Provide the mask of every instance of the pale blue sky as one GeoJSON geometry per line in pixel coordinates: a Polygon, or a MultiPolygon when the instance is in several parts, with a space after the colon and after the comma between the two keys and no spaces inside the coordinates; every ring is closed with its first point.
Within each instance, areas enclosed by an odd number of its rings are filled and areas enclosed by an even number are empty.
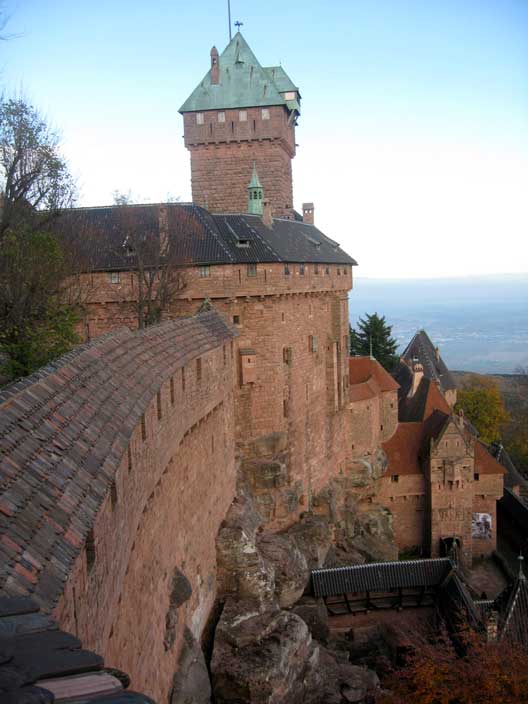
{"type": "MultiPolygon", "coordinates": [[[[232,0],[232,18],[244,21],[243,34],[263,66],[281,62],[303,93],[302,112],[297,133],[298,154],[294,162],[294,201],[299,210],[303,199],[316,201],[316,223],[358,259],[362,276],[412,276],[527,271],[528,181],[528,2],[524,0],[300,0],[256,2],[232,0]]],[[[194,3],[162,0],[108,0],[104,2],[52,0],[4,0],[13,39],[0,45],[2,78],[6,91],[21,90],[62,130],[65,152],[81,186],[81,204],[94,205],[110,202],[113,189],[130,190],[141,200],[160,201],[169,194],[190,200],[189,158],[182,144],[182,122],[177,109],[206,72],[212,43],[221,51],[228,40],[226,1],[219,0],[194,3]]]]}

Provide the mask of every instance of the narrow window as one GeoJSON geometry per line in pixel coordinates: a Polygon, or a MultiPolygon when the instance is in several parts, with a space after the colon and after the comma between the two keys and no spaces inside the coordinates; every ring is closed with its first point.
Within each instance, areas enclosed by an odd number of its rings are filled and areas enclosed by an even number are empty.
{"type": "Polygon", "coordinates": [[[112,510],[114,510],[117,504],[118,500],[118,498],[116,482],[114,481],[111,485],[110,493],[111,505],[112,510]]]}
{"type": "Polygon", "coordinates": [[[285,323],[283,322],[285,322],[285,314],[283,311],[281,314],[281,322],[285,323]]]}
{"type": "Polygon", "coordinates": [[[86,555],[87,571],[90,572],[94,566],[96,557],[95,542],[94,533],[93,528],[89,530],[86,540],[85,547],[86,555]]]}
{"type": "Polygon", "coordinates": [[[197,113],[196,116],[196,123],[199,125],[203,125],[204,123],[204,117],[203,113],[197,113]]]}
{"type": "Polygon", "coordinates": [[[268,108],[263,108],[262,111],[262,120],[269,120],[270,118],[270,112],[268,108]]]}
{"type": "Polygon", "coordinates": [[[218,115],[218,122],[221,123],[225,123],[225,112],[219,112],[218,115]]]}
{"type": "Polygon", "coordinates": [[[330,267],[328,266],[326,266],[325,271],[325,275],[330,275],[330,267]]]}
{"type": "Polygon", "coordinates": [[[145,441],[147,436],[146,433],[146,421],[144,413],[141,417],[141,430],[142,440],[145,441]]]}
{"type": "Polygon", "coordinates": [[[119,284],[120,282],[120,273],[118,272],[110,272],[109,278],[111,284],[119,284]]]}
{"type": "Polygon", "coordinates": [[[474,473],[473,477],[474,479],[474,481],[479,481],[480,477],[479,473],[474,473]]]}
{"type": "Polygon", "coordinates": [[[337,268],[337,275],[340,276],[341,274],[341,270],[338,266],[337,268]]]}
{"type": "Polygon", "coordinates": [[[397,475],[391,475],[391,482],[394,483],[398,483],[399,481],[399,475],[395,474],[397,475]]]}
{"type": "Polygon", "coordinates": [[[200,277],[203,278],[208,278],[210,275],[210,267],[207,265],[203,265],[205,266],[200,266],[200,277]]]}
{"type": "Polygon", "coordinates": [[[170,377],[170,395],[171,405],[174,405],[175,401],[175,396],[174,381],[174,377],[170,377]]]}
{"type": "Polygon", "coordinates": [[[288,415],[288,403],[287,399],[283,399],[283,416],[286,418],[288,415]]]}
{"type": "Polygon", "coordinates": [[[299,265],[299,271],[300,275],[304,276],[305,272],[305,267],[304,263],[299,265]]]}
{"type": "Polygon", "coordinates": [[[212,135],[213,131],[213,126],[212,121],[210,124],[209,122],[209,127],[210,135],[212,135]]]}
{"type": "Polygon", "coordinates": [[[319,273],[319,268],[318,264],[315,264],[314,267],[314,275],[318,275],[319,273]]]}
{"type": "Polygon", "coordinates": [[[255,264],[248,264],[247,267],[247,276],[250,277],[256,277],[257,275],[257,265],[255,264]]]}
{"type": "Polygon", "coordinates": [[[131,447],[129,444],[127,451],[128,467],[128,471],[131,472],[132,468],[132,454],[131,447]]]}
{"type": "Polygon", "coordinates": [[[185,391],[185,369],[183,366],[181,369],[181,379],[182,391],[185,391]]]}
{"type": "Polygon", "coordinates": [[[196,374],[197,382],[200,382],[202,377],[202,361],[200,357],[196,361],[196,374]]]}
{"type": "Polygon", "coordinates": [[[226,346],[224,343],[223,348],[223,365],[226,366],[227,360],[227,355],[226,346]]]}
{"type": "Polygon", "coordinates": [[[158,420],[161,420],[162,416],[162,409],[161,394],[161,390],[158,390],[156,399],[157,401],[157,416],[158,420]]]}
{"type": "Polygon", "coordinates": [[[215,448],[214,436],[211,436],[211,450],[212,454],[214,454],[215,448]]]}
{"type": "Polygon", "coordinates": [[[233,324],[235,325],[239,325],[240,323],[240,316],[238,315],[234,315],[233,318],[233,324]]]}
{"type": "Polygon", "coordinates": [[[243,110],[239,111],[239,121],[242,122],[246,122],[247,120],[247,111],[243,110]]]}
{"type": "Polygon", "coordinates": [[[284,267],[284,275],[290,275],[290,270],[288,264],[285,264],[284,267]]]}

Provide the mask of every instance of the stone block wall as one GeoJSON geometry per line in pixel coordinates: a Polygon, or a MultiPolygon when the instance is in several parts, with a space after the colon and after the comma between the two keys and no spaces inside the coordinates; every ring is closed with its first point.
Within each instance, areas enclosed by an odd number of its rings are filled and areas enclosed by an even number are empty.
{"type": "Polygon", "coordinates": [[[424,474],[399,474],[397,482],[391,480],[391,476],[384,476],[380,481],[380,487],[378,497],[379,502],[390,510],[393,516],[393,525],[396,543],[401,551],[412,548],[427,546],[426,539],[426,527],[429,521],[428,505],[426,499],[426,486],[424,474]]]}
{"type": "Polygon", "coordinates": [[[282,105],[265,108],[270,119],[263,120],[263,108],[254,108],[221,111],[225,121],[219,122],[219,111],[202,112],[203,124],[198,124],[196,112],[184,114],[184,128],[185,144],[191,154],[191,174],[193,202],[213,212],[246,212],[248,201],[247,185],[250,181],[254,162],[264,191],[264,198],[271,203],[273,216],[291,218],[293,209],[292,170],[291,160],[295,154],[295,141],[294,126],[288,119],[288,112],[282,105]],[[241,112],[246,116],[246,120],[240,120],[241,112]]]}
{"type": "Polygon", "coordinates": [[[30,594],[43,610],[51,611],[61,627],[79,636],[87,648],[92,648],[132,676],[132,686],[160,701],[167,701],[186,629],[200,639],[216,595],[215,537],[235,494],[234,373],[236,351],[232,332],[216,313],[208,312],[191,319],[171,321],[136,334],[122,329],[74,351],[51,367],[0,394],[3,416],[16,429],[2,437],[1,546],[10,546],[9,558],[0,562],[0,588],[5,595],[30,594]],[[29,530],[28,516],[33,516],[34,530],[29,530]]]}

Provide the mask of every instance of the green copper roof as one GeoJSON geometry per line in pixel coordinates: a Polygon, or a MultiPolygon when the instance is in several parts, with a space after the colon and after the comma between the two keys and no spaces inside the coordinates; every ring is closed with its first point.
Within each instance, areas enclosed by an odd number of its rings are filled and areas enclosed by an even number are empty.
{"type": "Polygon", "coordinates": [[[278,91],[282,93],[284,92],[299,91],[298,87],[294,84],[285,71],[283,67],[279,65],[280,66],[265,67],[264,70],[277,87],[278,91]]]}
{"type": "Polygon", "coordinates": [[[236,33],[219,58],[219,84],[211,84],[211,71],[208,71],[204,78],[181,107],[179,113],[200,111],[280,105],[288,106],[280,91],[297,90],[281,66],[263,69],[240,32],[236,33]]]}
{"type": "Polygon", "coordinates": [[[256,164],[254,160],[253,164],[253,168],[252,177],[250,183],[248,184],[248,188],[262,188],[262,186],[260,182],[256,168],[256,164]]]}

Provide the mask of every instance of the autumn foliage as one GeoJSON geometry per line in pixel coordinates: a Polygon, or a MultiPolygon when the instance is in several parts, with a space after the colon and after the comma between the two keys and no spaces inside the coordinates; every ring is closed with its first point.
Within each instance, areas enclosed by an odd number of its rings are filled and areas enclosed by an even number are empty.
{"type": "Polygon", "coordinates": [[[497,385],[489,378],[472,375],[470,378],[458,392],[457,410],[462,409],[469,420],[477,430],[482,441],[487,444],[500,439],[503,426],[509,421],[509,416],[504,406],[503,400],[497,385]]]}
{"type": "Polygon", "coordinates": [[[487,642],[485,635],[468,630],[461,633],[457,639],[458,647],[454,645],[448,634],[443,632],[433,641],[417,638],[402,668],[393,670],[383,682],[383,689],[376,698],[376,704],[517,704],[528,701],[528,654],[521,649],[507,642],[487,642]]]}

